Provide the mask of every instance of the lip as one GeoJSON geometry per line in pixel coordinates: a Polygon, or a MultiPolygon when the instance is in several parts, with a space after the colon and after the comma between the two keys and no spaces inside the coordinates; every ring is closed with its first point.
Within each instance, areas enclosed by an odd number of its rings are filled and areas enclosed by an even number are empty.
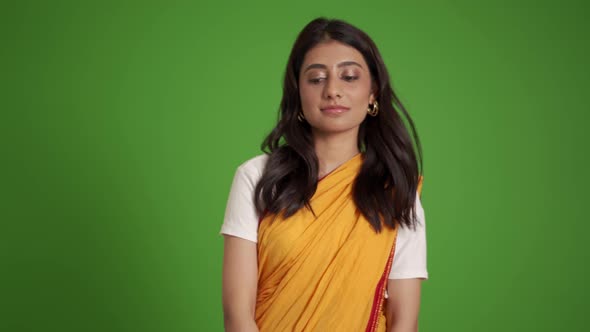
{"type": "Polygon", "coordinates": [[[351,108],[339,105],[330,105],[319,109],[323,112],[333,114],[337,114],[345,112],[349,110],[351,108]]]}

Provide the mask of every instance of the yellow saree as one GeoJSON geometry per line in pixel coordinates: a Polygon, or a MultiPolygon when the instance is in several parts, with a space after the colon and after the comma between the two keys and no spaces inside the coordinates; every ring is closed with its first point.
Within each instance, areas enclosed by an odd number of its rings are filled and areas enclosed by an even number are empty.
{"type": "Polygon", "coordinates": [[[316,192],[310,202],[316,217],[307,209],[302,209],[285,221],[278,217],[271,223],[272,216],[268,215],[261,219],[258,234],[258,288],[255,318],[260,331],[385,331],[385,318],[383,310],[383,302],[387,281],[393,258],[397,229],[384,228],[378,235],[356,208],[351,195],[353,182],[362,164],[362,154],[358,154],[319,181],[316,192]]]}

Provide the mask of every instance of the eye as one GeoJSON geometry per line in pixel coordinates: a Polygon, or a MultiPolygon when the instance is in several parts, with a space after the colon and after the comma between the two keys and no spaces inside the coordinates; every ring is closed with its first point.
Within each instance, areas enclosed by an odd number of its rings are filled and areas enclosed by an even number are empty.
{"type": "Polygon", "coordinates": [[[309,83],[314,84],[318,84],[326,78],[323,77],[319,77],[315,78],[312,78],[308,80],[309,83]]]}
{"type": "Polygon", "coordinates": [[[341,78],[344,80],[348,82],[350,82],[354,81],[358,79],[358,76],[349,75],[345,75],[341,78]]]}

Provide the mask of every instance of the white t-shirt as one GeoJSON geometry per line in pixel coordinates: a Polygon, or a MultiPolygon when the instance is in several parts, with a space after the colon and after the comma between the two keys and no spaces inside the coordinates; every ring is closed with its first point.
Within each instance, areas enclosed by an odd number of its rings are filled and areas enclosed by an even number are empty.
{"type": "MultiPolygon", "coordinates": [[[[223,225],[220,233],[239,237],[257,243],[259,218],[255,208],[253,200],[255,187],[261,176],[268,157],[265,153],[248,160],[240,165],[235,173],[226,207],[223,225]]],[[[398,227],[395,251],[389,279],[428,278],[426,259],[426,240],[424,211],[420,199],[417,194],[416,207],[418,223],[415,230],[404,227],[398,227]]]]}

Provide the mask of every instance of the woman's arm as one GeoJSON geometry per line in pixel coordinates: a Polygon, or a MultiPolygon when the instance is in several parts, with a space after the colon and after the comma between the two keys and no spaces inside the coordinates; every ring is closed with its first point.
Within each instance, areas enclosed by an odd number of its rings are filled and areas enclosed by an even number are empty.
{"type": "Polygon", "coordinates": [[[418,320],[420,304],[421,287],[422,279],[416,278],[410,279],[388,279],[388,298],[385,303],[385,310],[387,325],[387,332],[418,332],[418,320]]]}
{"type": "Polygon", "coordinates": [[[230,332],[250,332],[259,331],[255,321],[255,308],[257,289],[258,270],[257,267],[257,246],[255,242],[228,235],[224,235],[224,255],[223,262],[222,295],[225,331],[230,332]]]}

